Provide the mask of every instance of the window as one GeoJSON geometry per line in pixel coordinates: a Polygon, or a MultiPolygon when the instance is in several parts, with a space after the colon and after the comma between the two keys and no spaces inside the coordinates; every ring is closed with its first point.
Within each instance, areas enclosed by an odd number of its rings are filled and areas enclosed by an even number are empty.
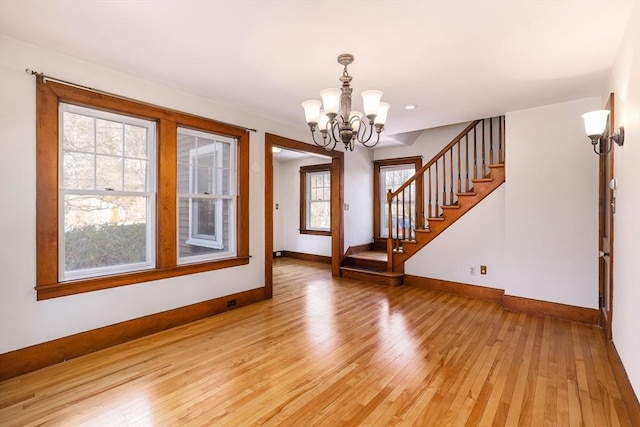
{"type": "MultiPolygon", "coordinates": [[[[421,157],[413,157],[409,158],[403,158],[374,161],[374,236],[378,238],[388,238],[388,213],[387,192],[396,190],[412,176],[418,169],[422,167],[422,161],[421,157]]],[[[420,208],[422,205],[422,184],[421,180],[417,180],[411,187],[411,205],[407,204],[404,208],[410,210],[414,215],[412,219],[412,224],[417,224],[416,220],[419,220],[418,224],[422,222],[421,213],[416,213],[416,207],[420,208]]],[[[395,219],[399,216],[394,214],[395,206],[392,205],[392,219],[393,229],[396,229],[395,219]]],[[[401,228],[404,224],[397,224],[401,228]]]]}
{"type": "Polygon", "coordinates": [[[234,229],[235,205],[234,201],[236,194],[235,177],[236,173],[235,162],[236,140],[218,135],[178,127],[178,165],[177,170],[178,200],[178,257],[180,263],[193,262],[204,260],[222,258],[235,255],[234,235],[228,231],[234,229]]]}
{"type": "Polygon", "coordinates": [[[307,234],[331,235],[331,164],[321,164],[323,165],[304,166],[300,168],[300,233],[307,234]]]}
{"type": "Polygon", "coordinates": [[[155,264],[155,187],[154,163],[156,135],[154,122],[61,103],[59,110],[60,177],[59,260],[59,280],[64,281],[153,268],[155,264]]]}
{"type": "Polygon", "coordinates": [[[249,260],[249,217],[248,213],[249,137],[244,129],[203,118],[50,81],[39,78],[36,87],[37,124],[36,133],[37,150],[36,203],[37,272],[36,287],[38,300],[247,264],[249,260]]]}

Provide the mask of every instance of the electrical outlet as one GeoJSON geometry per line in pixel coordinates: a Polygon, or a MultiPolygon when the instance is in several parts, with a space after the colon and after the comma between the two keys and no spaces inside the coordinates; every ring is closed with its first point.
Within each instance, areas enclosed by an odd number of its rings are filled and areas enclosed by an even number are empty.
{"type": "Polygon", "coordinates": [[[236,300],[234,299],[230,300],[228,300],[227,303],[227,308],[236,306],[236,300]]]}
{"type": "Polygon", "coordinates": [[[344,203],[344,210],[347,211],[349,210],[349,205],[348,203],[344,203]]]}
{"type": "Polygon", "coordinates": [[[473,275],[472,276],[476,274],[476,267],[474,266],[470,266],[469,269],[469,275],[473,275]]]}
{"type": "Polygon", "coordinates": [[[483,265],[481,265],[480,268],[480,274],[482,275],[486,275],[487,273],[487,266],[483,265]]]}
{"type": "Polygon", "coordinates": [[[282,255],[283,254],[279,251],[276,251],[275,254],[276,257],[281,257],[282,255]]]}

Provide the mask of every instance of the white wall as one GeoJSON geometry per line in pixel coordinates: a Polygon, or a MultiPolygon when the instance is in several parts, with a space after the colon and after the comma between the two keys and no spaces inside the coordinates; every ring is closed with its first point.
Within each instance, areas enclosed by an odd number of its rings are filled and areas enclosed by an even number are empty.
{"type": "Polygon", "coordinates": [[[610,81],[602,96],[608,96],[610,92],[615,92],[615,116],[616,126],[624,125],[626,133],[624,147],[615,146],[615,178],[617,182],[616,199],[616,212],[614,216],[614,249],[613,336],[613,340],[637,396],[640,396],[640,296],[640,97],[640,6],[636,5],[630,18],[624,38],[613,68],[610,81]]]}
{"type": "Polygon", "coordinates": [[[264,286],[264,131],[304,141],[308,136],[303,123],[300,129],[291,128],[238,111],[232,110],[200,97],[2,36],[0,40],[0,330],[0,353],[6,352],[69,335],[190,304],[264,286]],[[248,265],[210,272],[127,286],[37,302],[34,289],[36,265],[35,228],[35,78],[24,73],[25,68],[31,68],[54,76],[139,100],[260,130],[250,135],[250,253],[252,257],[248,265]]]}
{"type": "Polygon", "coordinates": [[[344,229],[345,251],[351,246],[357,246],[373,242],[373,169],[372,160],[373,150],[357,146],[354,151],[345,153],[344,202],[349,205],[349,209],[344,212],[344,229]]]}
{"type": "Polygon", "coordinates": [[[493,192],[439,236],[406,262],[405,269],[406,274],[502,289],[498,284],[503,282],[499,275],[504,274],[505,244],[504,228],[505,214],[505,186],[503,185],[493,192]],[[480,275],[480,265],[487,266],[487,275],[480,275]],[[475,267],[475,275],[470,274],[470,267],[475,267]]]}
{"type": "Polygon", "coordinates": [[[274,204],[279,204],[279,209],[274,211],[274,251],[284,250],[316,255],[331,256],[331,236],[304,234],[299,233],[300,223],[300,167],[319,164],[330,164],[332,159],[310,156],[301,159],[285,161],[274,161],[273,169],[274,185],[274,204]],[[277,241],[280,246],[275,246],[277,241]]]}
{"type": "Polygon", "coordinates": [[[501,287],[510,295],[591,308],[598,308],[598,159],[585,135],[581,113],[601,108],[601,97],[596,97],[506,113],[506,171],[505,230],[506,264],[501,287]]]}

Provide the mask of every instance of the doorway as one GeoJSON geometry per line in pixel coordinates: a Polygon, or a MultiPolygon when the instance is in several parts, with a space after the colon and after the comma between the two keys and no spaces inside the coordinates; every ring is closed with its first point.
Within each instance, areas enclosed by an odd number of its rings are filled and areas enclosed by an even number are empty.
{"type": "Polygon", "coordinates": [[[340,276],[340,268],[344,252],[344,215],[342,210],[344,195],[344,153],[337,151],[328,151],[323,148],[275,135],[266,133],[265,138],[265,298],[271,298],[273,294],[273,226],[273,211],[274,207],[273,192],[274,185],[273,178],[273,147],[278,147],[286,149],[317,154],[331,158],[331,263],[332,275],[336,277],[340,276]]]}

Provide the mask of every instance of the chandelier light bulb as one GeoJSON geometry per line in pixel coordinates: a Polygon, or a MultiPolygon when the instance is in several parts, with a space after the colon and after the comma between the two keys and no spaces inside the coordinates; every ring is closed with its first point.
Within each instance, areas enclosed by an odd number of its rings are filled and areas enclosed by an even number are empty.
{"type": "Polygon", "coordinates": [[[368,90],[361,93],[363,99],[364,115],[371,119],[377,114],[380,104],[383,92],[378,90],[368,90]]]}
{"type": "Polygon", "coordinates": [[[326,131],[328,123],[329,123],[330,119],[323,110],[320,110],[320,119],[318,125],[318,127],[320,131],[326,131]]]}
{"type": "Polygon", "coordinates": [[[379,125],[383,126],[386,122],[388,114],[388,110],[390,109],[390,104],[385,102],[380,102],[379,108],[376,116],[374,122],[377,125],[379,125]]]}
{"type": "Polygon", "coordinates": [[[339,111],[340,103],[341,90],[336,88],[330,88],[321,91],[320,96],[322,97],[322,101],[323,107],[327,115],[331,115],[333,114],[337,115],[339,111]]]}
{"type": "Polygon", "coordinates": [[[321,101],[315,100],[307,100],[302,103],[302,107],[304,108],[305,114],[305,119],[309,125],[318,123],[320,118],[320,109],[322,105],[321,101]]]}

